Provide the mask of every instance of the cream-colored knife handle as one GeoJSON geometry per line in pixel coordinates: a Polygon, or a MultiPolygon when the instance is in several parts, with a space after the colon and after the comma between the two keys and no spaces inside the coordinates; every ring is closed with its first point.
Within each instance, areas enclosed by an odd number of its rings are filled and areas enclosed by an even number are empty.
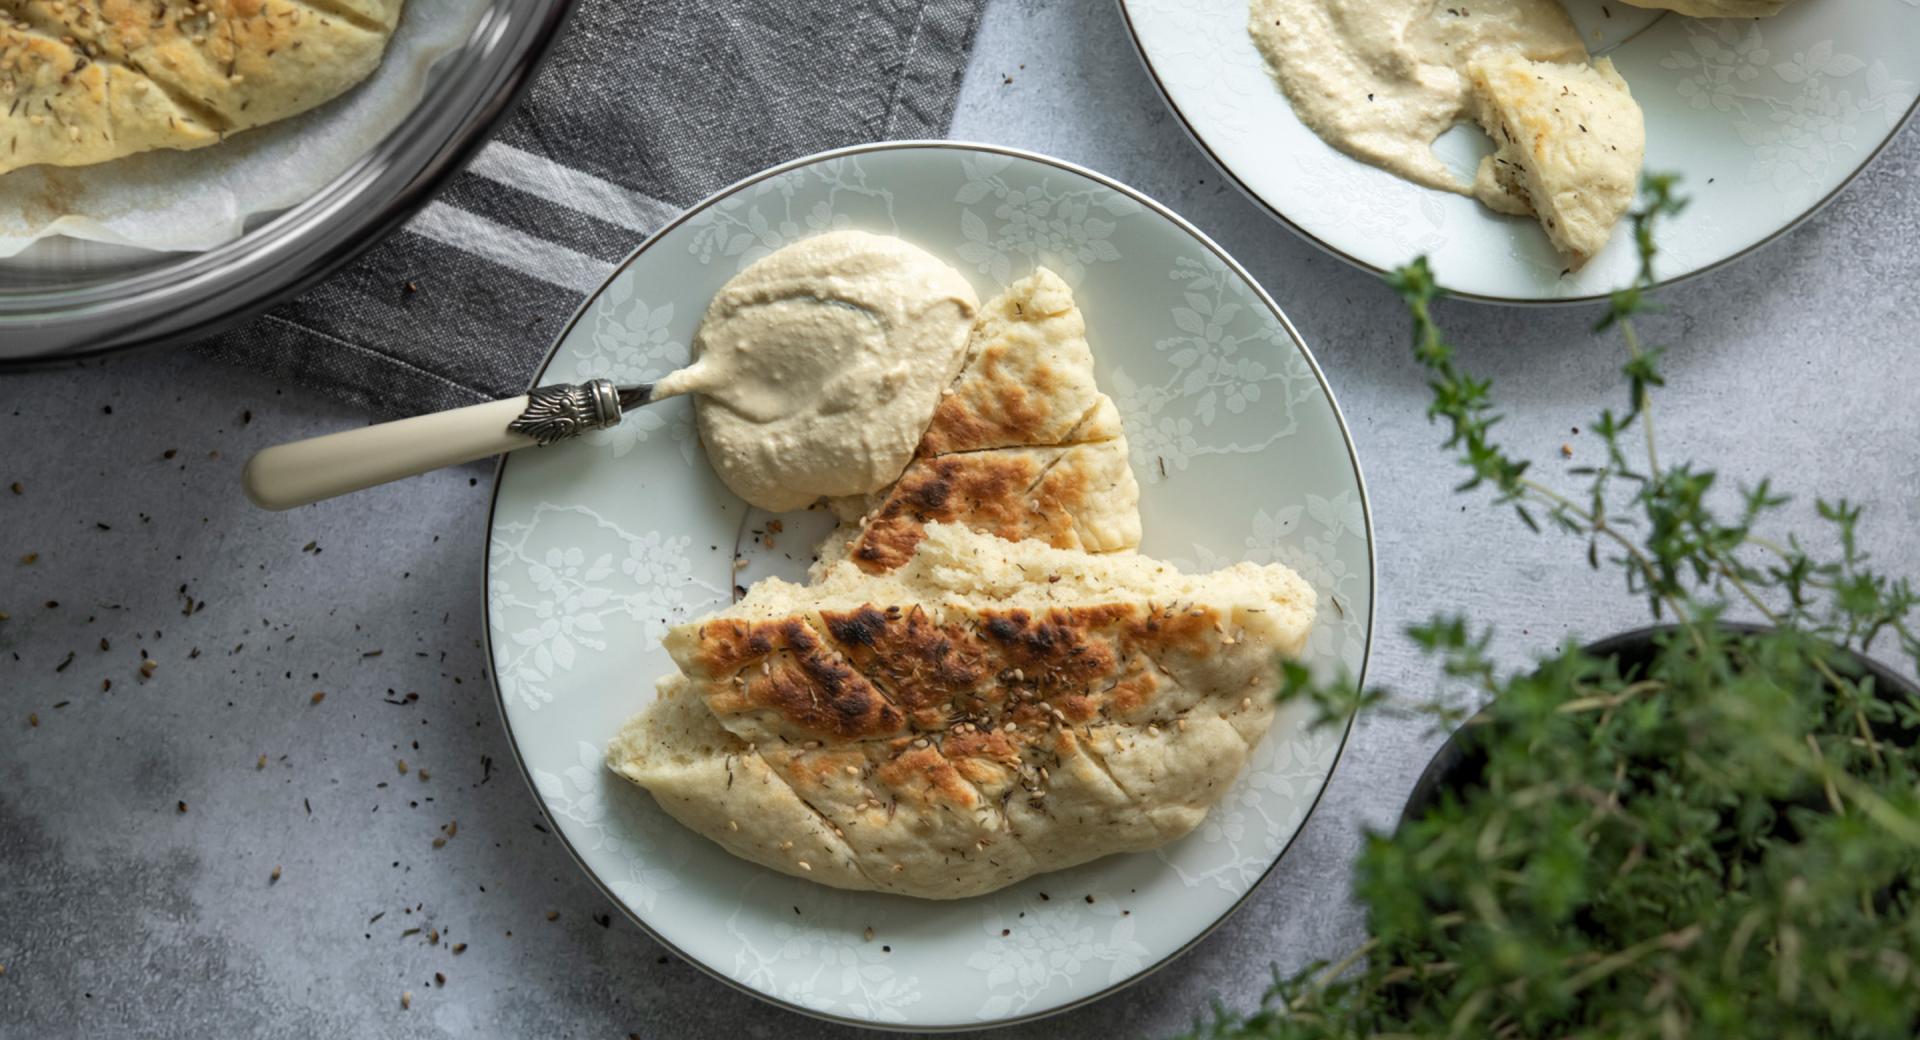
{"type": "Polygon", "coordinates": [[[263,509],[283,510],[426,472],[537,444],[545,445],[618,424],[626,408],[644,405],[680,391],[655,392],[653,383],[616,387],[610,380],[596,379],[584,383],[543,386],[515,399],[493,402],[366,427],[265,449],[249,460],[242,477],[247,496],[263,509]]]}
{"type": "Polygon", "coordinates": [[[535,444],[535,438],[508,428],[526,409],[530,397],[518,397],[350,430],[264,449],[252,457],[242,474],[245,493],[257,506],[272,510],[282,510],[535,444]]]}

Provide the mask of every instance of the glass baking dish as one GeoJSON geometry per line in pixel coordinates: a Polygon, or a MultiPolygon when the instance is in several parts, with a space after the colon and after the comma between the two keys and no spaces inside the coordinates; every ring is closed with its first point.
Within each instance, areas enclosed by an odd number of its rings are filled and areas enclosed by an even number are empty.
{"type": "Polygon", "coordinates": [[[17,256],[0,259],[0,369],[73,359],[139,346],[189,341],[242,323],[341,267],[405,222],[480,147],[528,85],[569,15],[573,0],[492,0],[464,44],[435,62],[422,100],[373,149],[306,201],[260,220],[232,242],[202,252],[172,253],[63,238],[44,239],[17,256]]]}

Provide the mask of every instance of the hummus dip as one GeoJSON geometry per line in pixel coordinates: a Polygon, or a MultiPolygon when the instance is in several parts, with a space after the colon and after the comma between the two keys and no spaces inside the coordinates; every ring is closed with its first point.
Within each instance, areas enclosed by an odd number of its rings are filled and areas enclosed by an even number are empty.
{"type": "MultiPolygon", "coordinates": [[[[1436,0],[1250,0],[1249,31],[1302,121],[1330,144],[1349,155],[1425,186],[1472,196],[1476,189],[1453,174],[1432,151],[1432,142],[1475,110],[1467,66],[1478,58],[1512,52],[1535,62],[1584,63],[1589,55],[1579,33],[1557,0],[1483,0],[1451,4],[1436,0]]],[[[1510,201],[1494,207],[1511,213],[1510,201]]]]}
{"type": "Polygon", "coordinates": [[[825,496],[860,495],[880,490],[901,476],[944,390],[960,368],[978,300],[969,282],[950,266],[899,238],[841,230],[802,240],[760,259],[723,286],[712,301],[694,340],[695,363],[659,382],[655,395],[695,392],[698,429],[711,463],[725,485],[751,504],[777,512],[802,508],[825,496]]]}

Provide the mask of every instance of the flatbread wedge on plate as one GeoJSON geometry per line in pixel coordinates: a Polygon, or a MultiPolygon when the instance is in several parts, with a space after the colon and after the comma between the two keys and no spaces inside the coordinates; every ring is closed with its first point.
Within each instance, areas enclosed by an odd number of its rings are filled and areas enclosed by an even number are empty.
{"type": "Polygon", "coordinates": [[[651,791],[667,813],[744,859],[830,886],[940,899],[967,897],[1110,854],[1152,848],[1190,832],[1228,788],[1273,720],[1282,659],[1302,652],[1316,609],[1312,588],[1283,566],[1246,564],[1194,577],[1137,554],[1092,555],[933,522],[913,555],[899,568],[877,575],[844,561],[812,588],[765,580],[730,610],[674,629],[665,643],[680,671],[662,681],[657,702],[626,726],[607,751],[611,769],[651,791]]]}
{"type": "Polygon", "coordinates": [[[1096,385],[1085,322],[1065,281],[1043,267],[988,302],[977,319],[960,373],[941,399],[913,460],[896,484],[872,497],[831,503],[846,523],[820,548],[817,576],[847,557],[872,574],[900,567],[912,556],[929,523],[957,523],[1009,540],[1037,539],[1053,547],[1103,553],[1133,550],[1140,543],[1139,488],[1128,461],[1128,446],[1116,407],[1096,385]]]}

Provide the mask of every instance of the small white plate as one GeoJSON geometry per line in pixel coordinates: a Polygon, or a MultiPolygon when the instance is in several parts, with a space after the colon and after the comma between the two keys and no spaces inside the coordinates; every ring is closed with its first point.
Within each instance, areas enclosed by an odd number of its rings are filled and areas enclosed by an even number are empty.
{"type": "MultiPolygon", "coordinates": [[[[755,541],[766,520],[723,489],[704,460],[686,400],[669,400],[577,443],[509,455],[497,476],[486,577],[488,655],[511,742],[544,810],[582,867],[647,931],[715,975],[761,997],[825,1018],[912,1030],[969,1028],[1044,1015],[1098,997],[1161,965],[1213,929],[1274,866],[1320,797],[1346,733],[1305,729],[1299,708],[1283,714],[1242,779],[1193,836],[1155,853],[1114,857],[974,899],[943,903],[829,890],[736,859],[666,816],[646,793],[607,772],[600,759],[606,740],[653,697],[653,680],[674,668],[659,642],[669,626],[726,603],[755,570],[735,574],[735,551],[801,568],[813,546],[791,517],[769,553],[755,541]]],[[[1140,482],[1147,552],[1205,569],[1244,559],[1286,562],[1318,587],[1323,608],[1310,644],[1315,667],[1364,673],[1372,627],[1374,564],[1365,490],[1342,417],[1310,353],[1264,291],[1210,241],[1170,212],[1123,186],[1059,161],[985,146],[930,142],[858,147],[790,163],[744,181],[693,209],[643,244],[568,325],[535,382],[651,379],[681,365],[707,301],[736,271],[773,248],[828,228],[853,227],[902,236],[957,265],[986,297],[1043,262],[1075,285],[1098,361],[1098,376],[1123,413],[1140,482]]]]}
{"type": "MultiPolygon", "coordinates": [[[[1920,82],[1920,0],[1801,0],[1770,19],[1704,20],[1632,8],[1611,0],[1563,0],[1597,52],[1611,55],[1647,114],[1647,171],[1680,173],[1689,209],[1661,226],[1659,274],[1668,281],[1703,272],[1751,251],[1796,226],[1839,192],[1913,115],[1920,82]]],[[[1119,0],[1120,9],[1151,75],[1197,142],[1243,190],[1298,233],[1346,260],[1378,272],[1427,253],[1445,286],[1462,295],[1501,303],[1592,299],[1631,281],[1637,263],[1630,234],[1622,233],[1582,271],[1570,275],[1533,220],[1497,215],[1470,199],[1412,184],[1337,152],[1301,123],[1248,35],[1248,0],[1119,0]]],[[[1443,137],[1439,152],[1468,179],[1486,145],[1483,136],[1463,129],[1443,137]]]]}

